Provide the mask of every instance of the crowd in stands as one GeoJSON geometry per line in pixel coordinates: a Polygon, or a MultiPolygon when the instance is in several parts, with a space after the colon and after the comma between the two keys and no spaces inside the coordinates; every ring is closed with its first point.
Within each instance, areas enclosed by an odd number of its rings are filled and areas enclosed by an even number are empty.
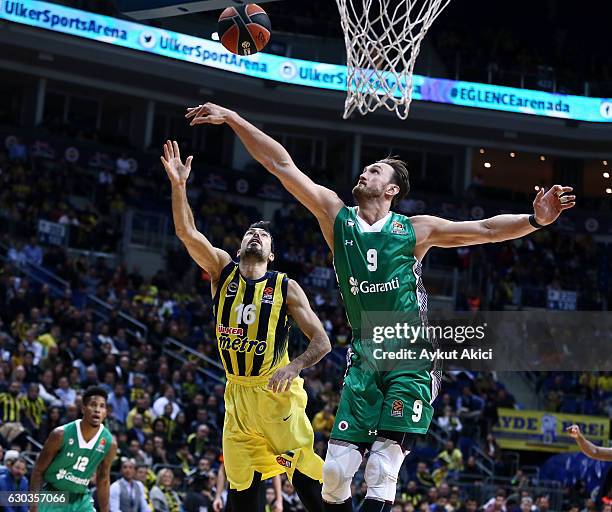
{"type": "MultiPolygon", "coordinates": [[[[165,339],[172,337],[213,361],[219,359],[214,341],[208,276],[193,264],[182,247],[169,250],[166,268],[147,279],[138,269],[72,254],[57,245],[42,246],[36,239],[36,220],[43,218],[70,225],[85,247],[115,252],[122,211],[135,199],[130,176],[126,178],[124,156],[117,158],[115,168],[90,176],[98,185],[93,201],[77,208],[72,199],[85,172],[64,161],[33,158],[20,141],[0,156],[0,218],[5,227],[6,262],[0,267],[0,443],[8,455],[7,479],[21,482],[24,471],[18,453],[29,456],[54,428],[79,417],[81,392],[89,385],[99,384],[109,391],[109,427],[119,442],[119,455],[113,469],[116,478],[140,480],[147,504],[162,503],[172,512],[192,502],[210,502],[223,491],[215,486],[222,460],[223,384],[202,371],[217,372],[216,366],[186,353],[184,362],[163,353],[165,339]],[[46,267],[68,282],[70,288],[59,295],[22,272],[26,261],[46,267]],[[85,305],[82,296],[92,294],[111,305],[110,313],[103,315],[85,305]],[[128,314],[146,327],[146,333],[131,330],[119,313],[128,314]]],[[[433,426],[443,445],[436,449],[431,439],[411,457],[402,471],[396,510],[460,511],[547,510],[547,496],[537,496],[527,477],[515,475],[490,430],[497,419],[497,407],[515,407],[515,401],[493,374],[446,374],[433,426]],[[488,476],[473,453],[478,446],[492,462],[496,474],[517,479],[503,490],[467,491],[466,483],[483,482],[488,476]]],[[[589,239],[546,230],[522,241],[447,252],[460,271],[475,265],[488,269],[493,299],[486,305],[483,290],[468,292],[458,305],[464,309],[501,308],[514,303],[514,288],[527,284],[579,290],[578,308],[602,308],[607,293],[601,282],[600,249],[589,239]]],[[[301,208],[286,204],[273,218],[277,230],[275,266],[302,282],[334,346],[345,347],[350,339],[350,331],[334,284],[330,256],[313,218],[301,208]]],[[[316,451],[323,457],[333,421],[344,370],[338,348],[326,360],[303,374],[309,398],[307,413],[314,423],[316,451]]],[[[236,205],[203,193],[191,203],[200,228],[214,243],[235,254],[246,226],[261,217],[257,208],[236,205]]],[[[593,409],[567,412],[609,413],[610,375],[593,378],[587,375],[569,377],[543,376],[540,387],[555,410],[568,410],[566,395],[583,394],[573,402],[592,401],[593,409]]],[[[300,510],[299,502],[289,482],[283,483],[285,510],[300,510]]],[[[148,186],[168,204],[161,177],[148,186]]],[[[586,497],[566,496],[566,511],[573,502],[584,508],[586,497]]],[[[356,505],[365,496],[359,478],[354,491],[356,505]]]]}

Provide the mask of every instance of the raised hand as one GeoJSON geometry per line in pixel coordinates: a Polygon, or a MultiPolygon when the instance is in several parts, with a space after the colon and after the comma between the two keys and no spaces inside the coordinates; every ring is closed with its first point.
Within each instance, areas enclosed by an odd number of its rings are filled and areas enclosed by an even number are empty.
{"type": "Polygon", "coordinates": [[[563,195],[572,191],[573,187],[566,187],[559,185],[555,185],[545,193],[544,188],[540,189],[533,203],[535,218],[538,223],[542,225],[547,225],[553,223],[560,215],[562,211],[571,208],[575,205],[576,195],[563,195]]]}
{"type": "Polygon", "coordinates": [[[580,433],[580,428],[578,425],[574,424],[567,428],[567,431],[571,438],[577,439],[580,436],[581,432],[580,433]]]}
{"type": "Polygon", "coordinates": [[[187,182],[190,173],[193,156],[189,156],[184,165],[181,160],[180,150],[177,142],[168,140],[164,145],[164,156],[161,157],[161,161],[172,184],[175,185],[183,185],[187,182]]]}
{"type": "Polygon", "coordinates": [[[199,105],[195,107],[188,108],[185,116],[187,119],[191,119],[190,125],[194,126],[202,124],[222,124],[226,122],[228,117],[233,111],[209,102],[203,105],[199,105]]]}

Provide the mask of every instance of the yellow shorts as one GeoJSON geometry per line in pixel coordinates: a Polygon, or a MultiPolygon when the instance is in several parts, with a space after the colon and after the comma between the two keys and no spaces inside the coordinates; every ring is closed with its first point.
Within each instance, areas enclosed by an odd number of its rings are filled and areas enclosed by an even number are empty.
{"type": "Polygon", "coordinates": [[[226,475],[232,489],[244,490],[250,487],[255,471],[261,473],[264,480],[285,472],[291,480],[296,467],[302,473],[316,480],[322,481],[322,472],[323,460],[313,451],[314,436],[312,426],[305,412],[307,396],[303,386],[303,379],[298,377],[293,382],[289,391],[279,393],[275,393],[267,389],[268,377],[251,379],[239,378],[229,375],[225,393],[225,405],[226,409],[223,432],[223,453],[226,475]]]}

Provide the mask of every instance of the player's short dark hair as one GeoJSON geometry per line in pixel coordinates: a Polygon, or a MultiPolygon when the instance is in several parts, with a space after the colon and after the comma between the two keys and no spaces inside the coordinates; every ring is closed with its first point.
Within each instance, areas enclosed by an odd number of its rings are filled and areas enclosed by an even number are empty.
{"type": "Polygon", "coordinates": [[[393,198],[391,207],[396,208],[400,201],[406,197],[410,190],[409,173],[406,163],[395,156],[390,156],[379,161],[380,163],[384,163],[392,167],[393,171],[393,176],[391,180],[391,183],[398,185],[400,189],[399,193],[393,198]]]}
{"type": "Polygon", "coordinates": [[[271,229],[271,224],[269,221],[265,221],[261,220],[251,224],[248,229],[261,229],[268,233],[270,235],[271,243],[271,252],[274,253],[274,241],[271,229]]]}
{"type": "Polygon", "coordinates": [[[104,388],[97,386],[92,386],[87,389],[83,395],[82,400],[83,405],[87,405],[90,399],[95,396],[103,397],[106,403],[108,399],[108,393],[104,388]]]}

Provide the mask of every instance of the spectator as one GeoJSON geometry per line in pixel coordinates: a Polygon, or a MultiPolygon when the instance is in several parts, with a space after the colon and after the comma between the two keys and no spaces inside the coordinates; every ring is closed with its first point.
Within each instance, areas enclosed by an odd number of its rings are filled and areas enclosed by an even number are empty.
{"type": "Polygon", "coordinates": [[[150,487],[154,484],[156,479],[155,475],[148,465],[141,463],[137,463],[136,469],[135,478],[143,484],[143,489],[145,493],[145,498],[149,507],[152,511],[154,510],[150,498],[150,487]]]}
{"type": "Polygon", "coordinates": [[[15,242],[9,249],[7,255],[8,261],[14,264],[19,267],[23,266],[27,263],[27,258],[23,249],[23,244],[20,242],[15,242]]]}
{"type": "Polygon", "coordinates": [[[157,416],[163,416],[165,407],[168,403],[172,404],[172,411],[171,418],[174,420],[180,409],[178,405],[175,400],[175,392],[173,386],[167,385],[165,389],[164,394],[155,401],[153,405],[153,413],[157,416]]]}
{"type": "MultiPolygon", "coordinates": [[[[18,457],[12,464],[8,472],[0,476],[0,492],[4,493],[27,492],[28,488],[28,480],[25,475],[27,470],[25,459],[18,457]]],[[[3,508],[7,512],[28,512],[28,507],[26,506],[5,505],[3,508]]]]}
{"type": "Polygon", "coordinates": [[[438,459],[445,461],[448,465],[448,471],[455,474],[463,469],[463,456],[460,450],[455,447],[453,442],[449,440],[445,445],[445,449],[438,454],[438,459]]]}
{"type": "Polygon", "coordinates": [[[76,399],[76,391],[70,387],[69,382],[67,377],[61,376],[58,382],[58,387],[55,391],[55,394],[59,399],[64,407],[66,408],[74,403],[76,399]]]}
{"type": "Polygon", "coordinates": [[[521,498],[520,505],[520,512],[533,512],[533,501],[531,497],[527,496],[521,498]]]}
{"type": "Polygon", "coordinates": [[[26,333],[26,337],[23,341],[23,347],[25,352],[29,351],[33,353],[34,357],[33,362],[36,366],[39,364],[43,354],[43,347],[41,343],[36,339],[36,332],[34,328],[30,328],[26,333]]]}
{"type": "Polygon", "coordinates": [[[459,510],[459,512],[476,512],[478,509],[478,504],[476,500],[472,498],[468,498],[465,502],[463,506],[459,510]]]}
{"type": "Polygon", "coordinates": [[[48,409],[48,413],[41,426],[40,433],[39,437],[36,439],[40,442],[44,442],[48,437],[53,430],[61,425],[61,408],[56,406],[52,406],[48,409]]]}
{"type": "Polygon", "coordinates": [[[301,503],[293,485],[288,479],[284,479],[282,486],[283,512],[301,512],[305,510],[301,503]]]}
{"type": "Polygon", "coordinates": [[[24,247],[23,251],[25,255],[26,260],[29,262],[39,266],[42,265],[43,259],[43,252],[41,246],[37,242],[36,237],[31,237],[29,243],[24,247]]]}
{"type": "Polygon", "coordinates": [[[121,424],[125,424],[126,422],[129,411],[129,403],[125,395],[125,385],[121,382],[115,383],[114,391],[109,395],[107,403],[113,407],[113,415],[121,424]]]}
{"type": "Polygon", "coordinates": [[[20,452],[16,450],[12,449],[5,452],[3,459],[3,465],[1,468],[0,474],[3,474],[9,472],[11,467],[15,460],[17,460],[20,456],[20,452]]]}
{"type": "Polygon", "coordinates": [[[449,464],[446,458],[439,458],[439,466],[433,471],[432,476],[434,483],[435,487],[440,487],[442,483],[446,481],[446,480],[449,475],[449,464]]]}
{"type": "Polygon", "coordinates": [[[151,489],[150,498],[155,512],[178,512],[181,507],[181,501],[179,495],[174,489],[174,473],[169,469],[161,469],[157,475],[157,484],[151,489]]]}
{"type": "Polygon", "coordinates": [[[136,462],[132,459],[127,459],[122,461],[121,468],[121,478],[110,485],[110,512],[151,512],[147,502],[143,483],[135,479],[136,467],[136,462]]]}
{"type": "Polygon", "coordinates": [[[149,397],[148,393],[146,393],[136,400],[136,405],[128,414],[126,421],[126,427],[130,430],[133,426],[133,419],[136,414],[140,414],[143,421],[142,426],[136,428],[141,428],[144,433],[149,434],[153,433],[152,426],[155,417],[149,406],[149,397]]]}
{"type": "Polygon", "coordinates": [[[327,403],[329,404],[325,404],[324,408],[315,415],[312,421],[312,424],[314,432],[322,434],[325,438],[329,438],[334,422],[335,418],[331,404],[327,403]]]}
{"type": "Polygon", "coordinates": [[[483,505],[483,512],[506,512],[506,493],[503,489],[499,489],[496,493],[495,497],[491,498],[488,502],[483,505]]]}
{"type": "Polygon", "coordinates": [[[429,468],[425,462],[417,462],[416,478],[421,490],[426,490],[434,486],[434,482],[429,468]]]}
{"type": "Polygon", "coordinates": [[[0,393],[0,436],[4,437],[9,443],[15,440],[24,433],[25,429],[21,423],[23,408],[22,402],[19,397],[21,387],[20,383],[16,381],[12,381],[9,386],[8,392],[0,393]]]}
{"type": "Polygon", "coordinates": [[[23,418],[22,422],[35,438],[39,438],[40,432],[42,425],[43,419],[46,415],[47,411],[47,407],[45,403],[39,395],[39,385],[35,383],[31,383],[28,387],[27,395],[22,400],[22,404],[23,418]]]}
{"type": "MultiPolygon", "coordinates": [[[[19,457],[13,461],[6,473],[0,476],[0,493],[4,493],[27,492],[28,488],[28,480],[25,476],[27,471],[26,463],[25,459],[19,457]]],[[[5,505],[3,508],[6,512],[28,512],[28,506],[5,505]]]]}
{"type": "Polygon", "coordinates": [[[207,424],[202,424],[197,427],[196,432],[190,435],[187,440],[188,445],[191,453],[197,458],[203,456],[206,449],[210,442],[210,429],[207,424]]]}
{"type": "Polygon", "coordinates": [[[203,510],[211,510],[214,498],[210,486],[210,482],[208,474],[199,474],[190,480],[189,490],[186,495],[183,504],[184,512],[199,512],[203,510]]]}
{"type": "Polygon", "coordinates": [[[132,427],[128,431],[128,439],[137,441],[141,445],[143,445],[147,437],[147,433],[143,429],[144,426],[143,415],[138,413],[133,416],[132,421],[132,427]]]}
{"type": "Polygon", "coordinates": [[[541,495],[537,497],[535,505],[535,511],[538,512],[549,512],[550,508],[550,499],[548,495],[541,495]]]}
{"type": "Polygon", "coordinates": [[[440,427],[447,435],[453,442],[456,442],[458,435],[462,431],[462,426],[461,422],[459,418],[453,411],[451,406],[446,406],[444,409],[444,415],[438,418],[437,422],[440,427]]]}

